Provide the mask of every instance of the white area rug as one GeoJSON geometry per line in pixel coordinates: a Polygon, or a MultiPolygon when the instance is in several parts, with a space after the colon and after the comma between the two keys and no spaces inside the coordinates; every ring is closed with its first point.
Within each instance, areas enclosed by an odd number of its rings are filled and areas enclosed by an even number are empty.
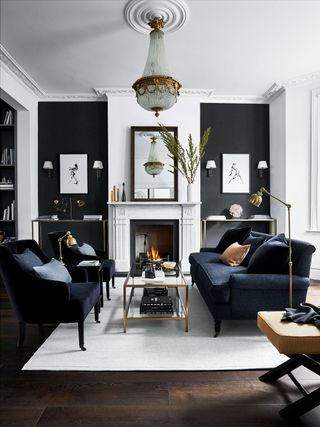
{"type": "Polygon", "coordinates": [[[122,285],[125,278],[117,278],[116,289],[111,289],[111,301],[106,301],[100,315],[101,324],[95,323],[93,314],[89,314],[85,324],[85,346],[88,351],[81,351],[78,346],[77,324],[60,325],[24,366],[24,370],[108,371],[189,370],[235,370],[272,368],[287,359],[279,353],[260,332],[255,321],[223,321],[221,335],[217,338],[213,338],[214,326],[212,317],[196,287],[190,289],[190,306],[189,333],[184,333],[184,321],[128,321],[127,334],[123,334],[122,307],[122,285]]]}

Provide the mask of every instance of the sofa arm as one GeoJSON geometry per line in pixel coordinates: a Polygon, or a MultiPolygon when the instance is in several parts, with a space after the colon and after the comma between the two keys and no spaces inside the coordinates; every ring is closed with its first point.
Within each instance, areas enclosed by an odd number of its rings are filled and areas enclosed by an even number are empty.
{"type": "Polygon", "coordinates": [[[202,247],[204,248],[200,248],[200,252],[210,252],[217,253],[219,252],[215,249],[217,248],[207,247],[202,247]]]}
{"type": "MultiPolygon", "coordinates": [[[[273,274],[232,274],[229,281],[231,289],[242,289],[246,290],[250,289],[259,290],[288,290],[289,282],[289,275],[273,274]]],[[[308,278],[295,275],[293,275],[293,290],[306,290],[309,286],[310,282],[308,278]]]]}

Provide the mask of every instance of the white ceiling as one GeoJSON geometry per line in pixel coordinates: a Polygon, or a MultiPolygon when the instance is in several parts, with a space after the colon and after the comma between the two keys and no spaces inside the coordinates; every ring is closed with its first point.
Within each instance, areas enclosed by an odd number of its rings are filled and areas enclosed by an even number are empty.
{"type": "MultiPolygon", "coordinates": [[[[275,82],[281,83],[292,78],[320,70],[320,1],[268,0],[185,0],[190,10],[190,18],[186,25],[177,32],[166,35],[167,56],[173,77],[179,80],[184,88],[214,89],[216,94],[233,95],[261,95],[275,82]]],[[[148,36],[134,31],[125,21],[123,11],[127,0],[1,0],[1,43],[5,48],[46,93],[91,93],[93,87],[126,88],[142,75],[148,48],[148,36]]]]}

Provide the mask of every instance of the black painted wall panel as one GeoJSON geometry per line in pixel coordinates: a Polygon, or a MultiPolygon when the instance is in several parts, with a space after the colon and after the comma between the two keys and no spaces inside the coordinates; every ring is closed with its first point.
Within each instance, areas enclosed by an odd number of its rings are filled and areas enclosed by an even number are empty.
{"type": "Polygon", "coordinates": [[[69,213],[64,214],[56,211],[53,204],[54,199],[68,198],[69,195],[60,195],[59,180],[59,154],[88,154],[88,194],[70,195],[74,200],[81,199],[85,201],[85,207],[79,208],[73,203],[73,218],[80,219],[86,214],[102,214],[105,219],[107,215],[107,170],[108,166],[107,151],[107,102],[40,102],[38,109],[39,119],[38,134],[38,193],[39,215],[47,215],[58,214],[60,218],[69,218],[69,213]],[[104,167],[101,180],[96,180],[96,171],[92,169],[94,160],[102,160],[104,167]],[[42,168],[44,160],[52,160],[54,164],[54,174],[50,179],[42,168]]]}
{"type": "MultiPolygon", "coordinates": [[[[201,107],[201,135],[207,127],[211,126],[212,130],[209,142],[206,148],[206,152],[201,165],[201,214],[202,218],[212,215],[218,215],[222,214],[230,217],[228,211],[231,204],[238,203],[243,207],[243,217],[248,217],[253,214],[270,214],[270,208],[269,197],[264,197],[262,206],[257,208],[248,203],[249,194],[222,194],[221,189],[222,163],[222,153],[250,153],[250,193],[256,192],[262,185],[269,189],[269,171],[266,172],[263,178],[259,177],[257,167],[259,160],[267,160],[269,167],[269,106],[257,104],[211,104],[203,103],[201,107]],[[213,177],[207,177],[207,172],[205,168],[207,160],[215,160],[217,167],[213,173],[213,177]]],[[[221,224],[209,227],[209,242],[216,242],[226,228],[231,228],[230,224],[226,225],[221,224]]],[[[254,227],[263,231],[268,231],[268,226],[254,227]]],[[[244,226],[240,223],[233,226],[244,226]]]]}

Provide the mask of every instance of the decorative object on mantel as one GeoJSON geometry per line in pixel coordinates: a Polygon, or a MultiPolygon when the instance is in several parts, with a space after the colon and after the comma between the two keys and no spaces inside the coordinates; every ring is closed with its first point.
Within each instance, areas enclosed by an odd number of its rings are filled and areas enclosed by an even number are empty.
{"type": "Polygon", "coordinates": [[[211,127],[207,128],[203,133],[200,144],[196,145],[193,143],[191,134],[189,134],[188,141],[188,148],[185,149],[176,136],[175,138],[163,125],[159,124],[160,128],[161,128],[160,133],[166,147],[170,153],[169,157],[173,160],[177,159],[177,165],[170,165],[172,169],[171,172],[176,170],[182,174],[186,179],[188,183],[187,192],[187,198],[188,202],[192,202],[194,197],[193,192],[193,186],[199,165],[205,153],[204,150],[211,132],[211,127]]]}
{"type": "Polygon", "coordinates": [[[114,185],[112,190],[111,191],[111,202],[119,202],[120,200],[120,192],[119,188],[114,185]]]}
{"type": "Polygon", "coordinates": [[[54,198],[53,203],[57,212],[67,213],[68,210],[69,212],[70,219],[73,219],[73,203],[75,202],[77,207],[79,208],[84,207],[85,203],[82,199],[74,200],[69,197],[70,198],[55,199],[54,198]]]}
{"type": "Polygon", "coordinates": [[[290,214],[291,210],[291,204],[289,204],[280,199],[273,195],[262,186],[258,191],[250,196],[248,200],[250,203],[257,207],[261,205],[263,198],[264,193],[283,204],[287,208],[288,220],[288,240],[289,256],[289,260],[288,264],[289,268],[289,307],[292,308],[292,279],[293,281],[292,274],[292,255],[291,232],[291,218],[290,214]]]}
{"type": "Polygon", "coordinates": [[[266,161],[264,160],[260,161],[259,160],[257,168],[259,173],[259,177],[262,178],[264,174],[264,170],[268,169],[268,165],[266,161]]]}
{"type": "Polygon", "coordinates": [[[157,151],[157,136],[152,134],[151,139],[151,144],[148,159],[146,163],[144,163],[145,170],[147,174],[152,175],[154,179],[156,177],[155,176],[160,174],[163,171],[164,165],[159,159],[157,151]]]}
{"type": "Polygon", "coordinates": [[[93,169],[95,169],[96,173],[96,177],[99,181],[101,179],[102,175],[103,166],[103,162],[100,160],[95,160],[93,165],[93,169]]]}
{"type": "Polygon", "coordinates": [[[164,34],[162,30],[165,24],[163,17],[158,15],[160,15],[159,10],[151,12],[150,20],[148,24],[152,29],[150,36],[150,41],[148,55],[146,63],[142,77],[135,82],[132,87],[135,90],[138,104],[146,110],[155,112],[155,116],[158,117],[160,112],[171,108],[176,103],[181,85],[177,80],[170,76],[170,72],[167,66],[164,42],[164,34]]]}
{"type": "Polygon", "coordinates": [[[234,218],[240,218],[243,212],[243,209],[241,205],[239,204],[232,204],[229,209],[229,211],[230,215],[234,218]]]}
{"type": "Polygon", "coordinates": [[[124,202],[126,201],[126,195],[125,188],[125,184],[123,181],[122,185],[123,189],[122,190],[122,194],[121,201],[124,202]]]}

